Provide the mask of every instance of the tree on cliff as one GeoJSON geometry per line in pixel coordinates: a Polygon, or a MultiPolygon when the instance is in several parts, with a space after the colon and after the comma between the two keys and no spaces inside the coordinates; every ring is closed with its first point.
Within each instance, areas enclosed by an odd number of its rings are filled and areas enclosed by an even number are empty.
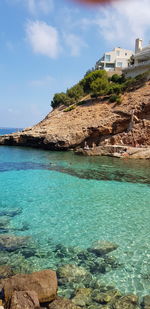
{"type": "Polygon", "coordinates": [[[108,79],[102,78],[98,77],[100,78],[98,78],[94,81],[92,82],[90,88],[91,86],[91,90],[94,96],[97,97],[101,95],[106,95],[108,92],[109,88],[109,84],[108,79]]]}

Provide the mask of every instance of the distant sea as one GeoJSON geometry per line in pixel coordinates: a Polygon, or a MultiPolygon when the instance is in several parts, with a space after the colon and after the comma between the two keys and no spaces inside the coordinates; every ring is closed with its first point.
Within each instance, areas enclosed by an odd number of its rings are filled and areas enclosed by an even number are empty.
{"type": "Polygon", "coordinates": [[[0,131],[0,135],[8,134],[20,131],[23,129],[21,128],[2,128],[1,126],[0,131]]]}

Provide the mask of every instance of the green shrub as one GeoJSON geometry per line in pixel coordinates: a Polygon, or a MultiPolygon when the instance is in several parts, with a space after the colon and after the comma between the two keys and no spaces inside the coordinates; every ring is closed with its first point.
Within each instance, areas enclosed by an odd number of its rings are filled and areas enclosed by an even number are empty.
{"type": "Polygon", "coordinates": [[[108,94],[117,94],[117,95],[122,93],[122,85],[118,84],[110,84],[109,91],[108,89],[108,94]]]}
{"type": "Polygon", "coordinates": [[[113,74],[111,78],[111,81],[114,83],[119,83],[120,79],[120,75],[116,74],[113,74]]]}
{"type": "Polygon", "coordinates": [[[91,92],[92,90],[93,96],[94,94],[96,98],[97,97],[101,95],[106,95],[108,92],[109,88],[109,84],[108,79],[104,78],[101,78],[99,77],[91,83],[91,92]]]}
{"type": "Polygon", "coordinates": [[[65,93],[61,92],[62,93],[56,93],[54,96],[52,102],[51,100],[51,105],[54,109],[55,108],[59,106],[65,104],[63,105],[68,105],[69,103],[69,99],[67,95],[65,93]]]}
{"type": "Polygon", "coordinates": [[[94,71],[88,74],[80,81],[80,85],[82,86],[85,93],[90,93],[92,89],[91,88],[92,82],[93,82],[98,78],[104,78],[108,80],[107,72],[103,70],[97,70],[95,71],[94,71]]]}
{"type": "Polygon", "coordinates": [[[76,84],[76,85],[67,90],[67,91],[66,93],[68,97],[72,99],[72,104],[73,102],[75,103],[81,98],[85,95],[84,94],[83,88],[80,84],[76,84]]]}
{"type": "Polygon", "coordinates": [[[121,103],[121,96],[114,94],[110,96],[109,101],[111,103],[115,103],[113,102],[120,103],[121,103]]]}

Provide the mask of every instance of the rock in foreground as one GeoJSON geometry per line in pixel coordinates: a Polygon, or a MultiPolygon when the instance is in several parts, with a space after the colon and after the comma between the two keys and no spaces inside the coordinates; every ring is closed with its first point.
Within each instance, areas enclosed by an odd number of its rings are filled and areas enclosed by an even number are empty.
{"type": "Polygon", "coordinates": [[[37,294],[33,291],[15,291],[12,296],[11,301],[10,309],[36,309],[40,308],[39,300],[38,299],[37,294]]]}
{"type": "Polygon", "coordinates": [[[49,270],[44,270],[42,271],[37,272],[30,274],[19,274],[12,277],[4,280],[4,284],[3,286],[5,299],[7,303],[11,298],[15,290],[16,291],[34,291],[37,295],[40,303],[48,302],[53,300],[56,298],[57,290],[57,280],[55,271],[49,270]]]}

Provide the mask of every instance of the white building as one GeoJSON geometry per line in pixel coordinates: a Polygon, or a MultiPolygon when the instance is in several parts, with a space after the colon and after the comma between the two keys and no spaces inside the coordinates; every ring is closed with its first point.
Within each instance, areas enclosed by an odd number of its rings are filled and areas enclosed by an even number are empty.
{"type": "Polygon", "coordinates": [[[134,63],[123,70],[123,74],[124,73],[126,77],[134,77],[138,75],[146,72],[150,70],[150,44],[147,46],[143,48],[142,45],[142,40],[140,39],[136,39],[135,46],[135,52],[134,59],[134,63]]]}
{"type": "Polygon", "coordinates": [[[130,50],[123,49],[119,47],[118,48],[114,48],[114,50],[109,52],[106,52],[103,56],[96,64],[95,69],[103,69],[107,71],[115,71],[120,70],[120,71],[124,68],[128,66],[128,63],[130,58],[134,53],[130,50]]]}

